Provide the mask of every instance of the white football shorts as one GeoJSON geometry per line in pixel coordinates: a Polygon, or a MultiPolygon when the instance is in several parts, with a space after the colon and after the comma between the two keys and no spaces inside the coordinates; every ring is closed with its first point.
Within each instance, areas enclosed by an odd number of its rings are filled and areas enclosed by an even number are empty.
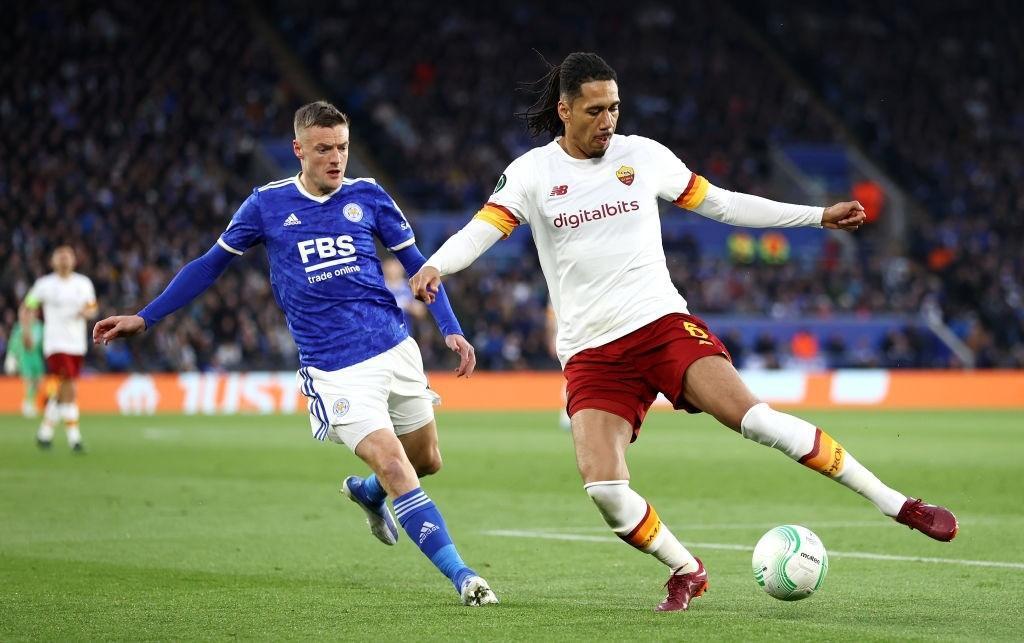
{"type": "Polygon", "coordinates": [[[311,367],[300,368],[296,376],[300,390],[307,398],[312,433],[315,438],[344,444],[354,451],[361,440],[371,432],[384,428],[391,429],[398,435],[410,433],[424,426],[434,418],[433,406],[440,404],[440,396],[428,387],[418,345],[410,336],[394,347],[374,357],[336,371],[324,371],[311,367]]]}

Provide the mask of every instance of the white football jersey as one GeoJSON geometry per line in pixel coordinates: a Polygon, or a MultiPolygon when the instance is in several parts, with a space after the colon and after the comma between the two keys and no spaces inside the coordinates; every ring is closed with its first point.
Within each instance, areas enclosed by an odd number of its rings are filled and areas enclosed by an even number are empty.
{"type": "Polygon", "coordinates": [[[495,225],[507,235],[519,224],[530,224],[558,323],[556,349],[563,366],[575,353],[616,340],[669,313],[687,313],[687,304],[670,279],[662,244],[658,196],[691,210],[702,202],[709,186],[705,178],[692,173],[674,153],[654,140],[638,136],[614,135],[604,157],[580,160],[569,156],[556,141],[528,152],[508,165],[487,204],[476,216],[495,225]]]}
{"type": "Polygon", "coordinates": [[[82,274],[73,273],[64,279],[55,273],[51,273],[37,280],[26,297],[27,301],[38,301],[42,307],[44,323],[43,351],[45,356],[60,353],[72,355],[85,355],[88,347],[86,320],[82,315],[83,309],[96,304],[96,299],[94,287],[90,279],[82,274]]]}

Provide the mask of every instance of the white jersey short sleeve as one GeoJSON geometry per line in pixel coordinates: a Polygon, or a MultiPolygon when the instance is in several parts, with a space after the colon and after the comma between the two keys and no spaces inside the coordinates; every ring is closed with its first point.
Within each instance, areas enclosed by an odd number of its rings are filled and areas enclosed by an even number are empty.
{"type": "Polygon", "coordinates": [[[670,279],[662,245],[658,197],[677,201],[698,179],[668,149],[643,137],[615,135],[603,158],[576,159],[568,155],[556,142],[526,153],[512,164],[478,218],[506,225],[505,235],[517,224],[529,222],[558,322],[556,349],[563,366],[575,353],[613,341],[669,313],[687,313],[686,303],[670,279]]]}
{"type": "Polygon", "coordinates": [[[491,223],[507,237],[519,224],[530,223],[529,216],[535,209],[535,193],[537,182],[536,166],[528,153],[513,161],[499,178],[492,194],[482,209],[477,213],[475,218],[491,223]]]}
{"type": "Polygon", "coordinates": [[[31,304],[37,303],[42,308],[44,325],[43,350],[45,356],[56,354],[85,355],[88,347],[87,334],[87,323],[83,313],[86,308],[96,304],[95,290],[90,278],[75,272],[64,278],[52,273],[37,280],[25,298],[31,304]]]}

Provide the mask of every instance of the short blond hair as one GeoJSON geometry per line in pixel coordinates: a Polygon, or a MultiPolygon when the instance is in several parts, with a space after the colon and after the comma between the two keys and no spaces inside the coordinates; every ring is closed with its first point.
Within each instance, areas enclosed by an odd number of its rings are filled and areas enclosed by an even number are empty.
{"type": "Polygon", "coordinates": [[[294,127],[295,137],[299,138],[300,131],[313,127],[334,127],[338,125],[348,126],[350,121],[347,115],[339,110],[332,104],[323,100],[302,105],[296,112],[294,119],[294,127]]]}

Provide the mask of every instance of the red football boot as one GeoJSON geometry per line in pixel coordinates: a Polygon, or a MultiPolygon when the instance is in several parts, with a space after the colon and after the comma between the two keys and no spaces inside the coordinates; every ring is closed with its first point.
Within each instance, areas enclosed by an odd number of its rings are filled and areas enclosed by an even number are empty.
{"type": "Polygon", "coordinates": [[[954,514],[944,507],[923,503],[921,499],[912,500],[908,498],[895,518],[896,521],[907,526],[912,529],[916,529],[934,539],[946,542],[950,541],[956,536],[958,529],[958,523],[954,514]]]}
{"type": "Polygon", "coordinates": [[[707,571],[698,557],[698,570],[689,573],[678,575],[672,574],[665,585],[668,591],[666,598],[656,607],[654,611],[661,612],[680,611],[687,610],[691,599],[702,595],[709,587],[707,571]]]}

